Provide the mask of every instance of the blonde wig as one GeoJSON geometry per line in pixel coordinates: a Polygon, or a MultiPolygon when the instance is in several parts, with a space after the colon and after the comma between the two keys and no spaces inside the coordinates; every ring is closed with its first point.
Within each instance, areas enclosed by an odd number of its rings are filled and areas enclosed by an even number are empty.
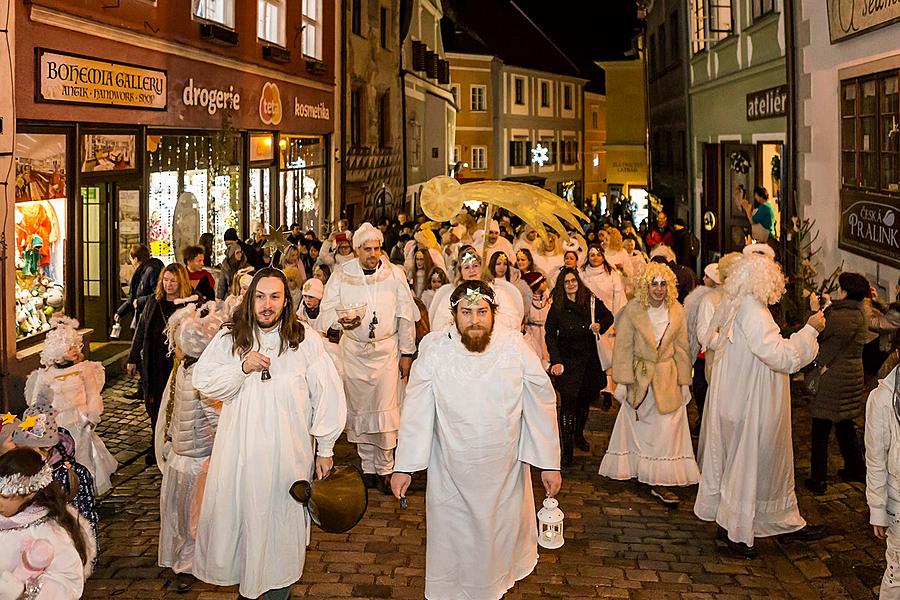
{"type": "Polygon", "coordinates": [[[636,277],[634,287],[634,296],[644,308],[648,308],[650,304],[649,292],[650,282],[655,278],[661,277],[665,279],[667,284],[667,292],[666,305],[671,306],[677,302],[678,293],[676,277],[669,267],[661,263],[651,262],[646,267],[644,271],[636,277]]]}
{"type": "Polygon", "coordinates": [[[718,262],[719,274],[722,283],[724,283],[737,265],[740,259],[743,258],[743,254],[736,252],[731,252],[722,257],[718,262]]]}
{"type": "Polygon", "coordinates": [[[611,252],[617,252],[623,249],[623,238],[621,232],[618,230],[611,227],[607,229],[607,234],[606,249],[611,252]]]}
{"type": "Polygon", "coordinates": [[[755,255],[743,256],[732,268],[724,284],[727,295],[736,300],[746,296],[752,296],[765,306],[769,306],[778,302],[785,291],[785,279],[780,266],[769,258],[762,255],[755,255]]]}

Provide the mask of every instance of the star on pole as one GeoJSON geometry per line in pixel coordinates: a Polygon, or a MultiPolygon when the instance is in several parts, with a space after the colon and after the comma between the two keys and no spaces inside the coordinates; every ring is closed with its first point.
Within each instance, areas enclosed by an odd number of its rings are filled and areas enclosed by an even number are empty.
{"type": "Polygon", "coordinates": [[[287,239],[285,230],[275,228],[271,226],[269,228],[269,234],[265,237],[266,241],[263,248],[269,248],[273,249],[272,256],[274,257],[276,251],[283,251],[283,249],[291,245],[291,242],[287,239]]]}

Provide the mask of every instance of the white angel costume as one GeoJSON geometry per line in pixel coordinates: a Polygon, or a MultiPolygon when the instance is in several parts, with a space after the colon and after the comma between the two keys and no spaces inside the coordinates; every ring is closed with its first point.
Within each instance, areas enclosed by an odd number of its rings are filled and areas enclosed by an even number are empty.
{"type": "MultiPolygon", "coordinates": [[[[607,271],[605,267],[593,267],[587,264],[581,272],[581,278],[584,283],[597,298],[601,300],[615,317],[628,301],[625,291],[625,286],[621,275],[614,269],[607,271]]],[[[606,371],[612,367],[612,357],[615,344],[615,328],[610,328],[607,332],[600,336],[598,343],[599,354],[602,368],[606,371]]]]}
{"type": "Polygon", "coordinates": [[[279,331],[259,332],[253,349],[269,356],[271,380],[262,380],[260,372],[243,373],[241,357],[233,352],[233,339],[228,329],[218,332],[193,368],[193,385],[200,393],[223,402],[199,518],[193,575],[206,582],[223,586],[239,584],[242,596],[255,598],[269,590],[285,588],[298,580],[302,574],[309,535],[309,520],[306,509],[289,496],[290,486],[297,480],[312,480],[315,456],[333,457],[333,447],[345,424],[346,408],[343,386],[319,336],[308,332],[298,347],[279,354],[281,340],[279,331]]]}
{"type": "Polygon", "coordinates": [[[105,372],[101,363],[94,361],[82,361],[63,367],[52,365],[33,371],[26,380],[25,395],[28,406],[33,406],[40,401],[52,406],[56,413],[56,424],[67,429],[75,440],[75,459],[90,471],[94,479],[97,496],[106,493],[111,487],[110,478],[119,465],[95,431],[96,425],[100,423],[103,410],[102,390],[105,383],[105,372]]]}
{"type": "MultiPolygon", "coordinates": [[[[524,306],[521,292],[514,285],[504,279],[495,279],[489,284],[494,291],[497,308],[495,319],[495,326],[520,332],[524,317],[524,306]]],[[[453,318],[450,305],[450,298],[453,292],[459,284],[446,284],[436,291],[429,309],[429,322],[433,331],[438,331],[453,327],[453,318]]]]}
{"type": "Polygon", "coordinates": [[[752,546],[755,538],[784,534],[799,530],[807,524],[799,512],[794,487],[794,462],[791,431],[790,376],[813,360],[818,352],[817,331],[808,325],[787,339],[783,338],[767,307],[755,297],[749,295],[720,305],[720,314],[731,314],[720,322],[718,313],[714,324],[721,323],[718,333],[711,342],[715,358],[702,424],[698,455],[702,475],[693,512],[701,519],[716,522],[727,531],[730,540],[752,546]]]}
{"type": "Polygon", "coordinates": [[[396,455],[396,469],[405,473],[428,469],[426,500],[427,529],[425,595],[429,600],[500,599],[515,582],[531,573],[537,562],[537,531],[530,465],[543,470],[559,470],[560,458],[555,392],[540,362],[517,332],[495,328],[493,338],[484,353],[473,353],[466,350],[455,327],[451,331],[432,332],[421,341],[419,358],[413,363],[401,425],[400,441],[396,455]]]}

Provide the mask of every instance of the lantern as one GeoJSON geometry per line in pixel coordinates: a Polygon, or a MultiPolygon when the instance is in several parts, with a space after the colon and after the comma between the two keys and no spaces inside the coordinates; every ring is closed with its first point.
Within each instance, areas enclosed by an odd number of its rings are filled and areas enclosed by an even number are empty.
{"type": "Polygon", "coordinates": [[[537,515],[539,527],[539,537],[538,542],[541,547],[552,549],[559,548],[564,544],[563,529],[564,514],[558,507],[558,501],[554,498],[546,498],[543,502],[543,508],[539,511],[537,515]]]}

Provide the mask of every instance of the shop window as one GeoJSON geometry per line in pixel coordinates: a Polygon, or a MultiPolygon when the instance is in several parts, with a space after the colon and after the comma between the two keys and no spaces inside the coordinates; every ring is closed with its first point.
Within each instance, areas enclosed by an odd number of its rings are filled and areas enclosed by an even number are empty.
{"type": "Polygon", "coordinates": [[[472,170],[481,171],[487,169],[486,154],[486,146],[472,146],[472,170]]]}
{"type": "Polygon", "coordinates": [[[258,38],[281,46],[285,46],[285,13],[284,0],[258,0],[257,4],[258,8],[257,19],[258,23],[257,32],[258,38]]]}
{"type": "Polygon", "coordinates": [[[525,105],[524,95],[524,91],[525,79],[518,77],[513,77],[514,85],[514,100],[516,105],[525,105]]]}
{"type": "Polygon", "coordinates": [[[316,136],[283,136],[279,142],[280,151],[279,170],[281,222],[287,226],[294,223],[299,223],[304,231],[311,230],[320,236],[323,217],[327,208],[325,204],[327,189],[325,157],[326,155],[325,138],[316,136]]]}
{"type": "Polygon", "coordinates": [[[775,0],[752,0],[752,16],[754,20],[756,20],[764,16],[775,12],[775,0]]]}
{"type": "Polygon", "coordinates": [[[362,27],[363,17],[362,13],[363,9],[363,4],[362,0],[351,0],[351,27],[352,33],[362,36],[362,27]]]}
{"type": "Polygon", "coordinates": [[[15,249],[16,321],[16,338],[23,339],[38,334],[49,329],[49,319],[55,312],[65,312],[65,282],[67,225],[66,212],[67,205],[66,136],[59,134],[40,134],[18,133],[16,137],[15,249]]]}
{"type": "Polygon", "coordinates": [[[193,0],[193,15],[204,20],[215,22],[230,28],[234,28],[234,0],[193,0]]]}
{"type": "Polygon", "coordinates": [[[322,0],[303,0],[302,11],[303,43],[302,51],[305,56],[319,60],[322,60],[322,31],[323,27],[322,18],[322,0]]]}
{"type": "Polygon", "coordinates": [[[570,84],[564,84],[563,87],[564,96],[563,101],[563,106],[564,110],[573,110],[573,86],[570,84]]]}
{"type": "Polygon", "coordinates": [[[543,108],[550,108],[550,81],[540,81],[540,106],[543,108]]]}
{"type": "Polygon", "coordinates": [[[891,193],[900,193],[900,107],[897,70],[860,79],[842,81],[841,88],[841,179],[844,188],[876,190],[891,193]]]}
{"type": "Polygon", "coordinates": [[[510,142],[509,159],[509,167],[522,167],[527,166],[530,162],[530,157],[531,145],[529,141],[525,139],[517,139],[510,142]]]}
{"type": "Polygon", "coordinates": [[[223,236],[225,231],[231,227],[241,231],[241,142],[239,136],[222,133],[209,136],[147,135],[147,150],[149,162],[148,240],[151,254],[167,264],[180,259],[180,252],[185,246],[197,244],[201,234],[210,232],[215,240],[211,263],[218,264],[224,259],[225,247],[223,236]]]}
{"type": "Polygon", "coordinates": [[[470,88],[470,103],[471,111],[476,112],[486,112],[486,86],[482,85],[472,85],[470,88]]]}

